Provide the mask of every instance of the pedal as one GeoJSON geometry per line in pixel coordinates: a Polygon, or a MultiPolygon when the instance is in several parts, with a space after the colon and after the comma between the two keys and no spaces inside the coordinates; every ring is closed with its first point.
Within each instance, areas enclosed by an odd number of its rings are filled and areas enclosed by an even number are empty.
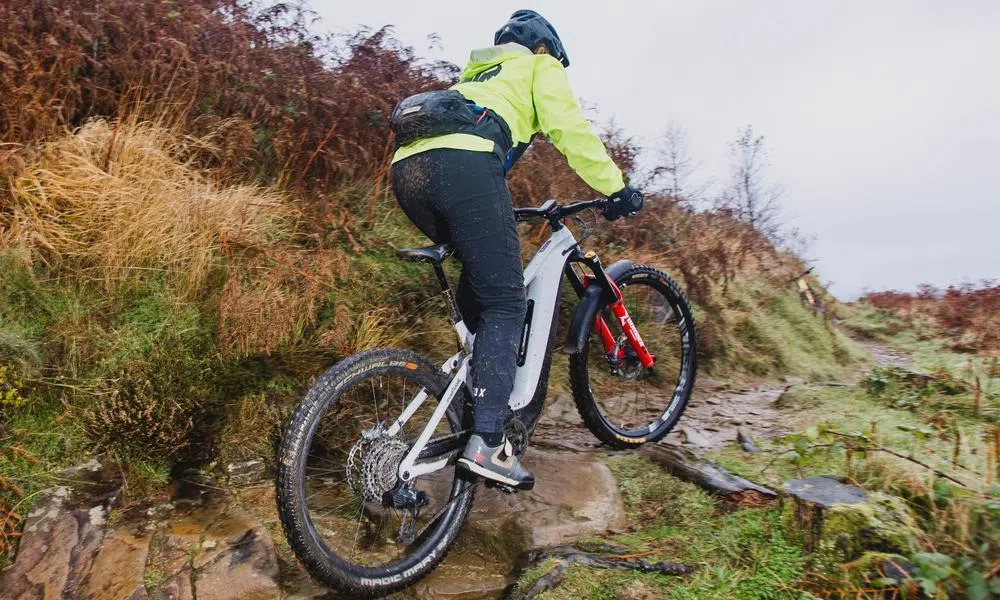
{"type": "Polygon", "coordinates": [[[495,489],[504,493],[509,494],[516,494],[518,490],[510,486],[503,483],[492,480],[484,479],[484,483],[487,488],[495,489]]]}

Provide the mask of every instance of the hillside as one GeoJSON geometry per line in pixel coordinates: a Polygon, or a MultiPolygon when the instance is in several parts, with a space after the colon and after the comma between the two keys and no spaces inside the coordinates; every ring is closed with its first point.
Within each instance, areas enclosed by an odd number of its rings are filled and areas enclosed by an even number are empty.
{"type": "MultiPolygon", "coordinates": [[[[273,465],[276,442],[292,408],[322,369],[359,350],[387,346],[413,348],[441,362],[455,345],[429,268],[396,260],[395,248],[426,243],[397,207],[386,182],[393,141],[385,119],[397,100],[455,79],[455,67],[422,61],[384,30],[321,40],[306,25],[307,15],[285,4],[266,9],[236,0],[103,1],[98,12],[81,0],[47,3],[11,0],[0,7],[0,336],[0,568],[13,563],[31,507],[61,485],[65,469],[97,457],[121,468],[121,496],[108,519],[112,524],[174,497],[191,469],[222,477],[235,462],[273,465]]],[[[950,570],[936,579],[949,594],[997,580],[996,499],[987,494],[996,464],[989,436],[997,430],[997,366],[955,353],[913,320],[836,302],[794,254],[731,208],[695,210],[689,198],[653,188],[640,217],[610,224],[600,221],[585,245],[599,252],[605,265],[623,257],[655,265],[675,277],[694,302],[699,338],[700,381],[688,426],[697,434],[739,416],[742,389],[760,391],[771,421],[751,420],[762,453],[750,456],[730,438],[703,448],[731,471],[776,487],[787,477],[831,474],[906,498],[921,520],[910,553],[947,556],[950,570]],[[872,444],[915,454],[933,450],[959,479],[962,490],[920,469],[902,472],[872,444]],[[874,356],[855,336],[903,347],[933,378],[921,387],[874,356]],[[824,308],[800,298],[796,282],[805,280],[824,308]],[[734,414],[712,415],[720,404],[734,414]]],[[[796,598],[849,584],[841,581],[817,582],[797,540],[782,533],[780,508],[770,505],[738,510],[653,467],[648,458],[593,451],[614,476],[630,526],[610,542],[631,552],[700,565],[688,581],[576,567],[550,598],[613,597],[625,585],[634,597],[683,597],[796,598]]],[[[519,207],[592,197],[552,145],[539,141],[511,173],[510,188],[519,207]]],[[[263,493],[225,490],[270,531],[275,525],[269,487],[263,493]]],[[[637,180],[640,148],[615,131],[603,136],[617,162],[637,180]]],[[[570,389],[562,356],[554,364],[549,406],[553,416],[570,389]]],[[[303,576],[277,530],[272,531],[287,583],[303,576]]],[[[545,238],[542,230],[521,226],[525,255],[545,238]]],[[[148,570],[141,586],[154,597],[161,581],[148,570]]],[[[878,577],[864,571],[850,585],[866,585],[878,577]]],[[[504,556],[511,578],[522,560],[504,556]]],[[[520,590],[545,569],[521,576],[520,590]]],[[[570,294],[564,294],[563,323],[571,307],[570,294]]],[[[907,585],[930,578],[920,570],[907,585]]]]}

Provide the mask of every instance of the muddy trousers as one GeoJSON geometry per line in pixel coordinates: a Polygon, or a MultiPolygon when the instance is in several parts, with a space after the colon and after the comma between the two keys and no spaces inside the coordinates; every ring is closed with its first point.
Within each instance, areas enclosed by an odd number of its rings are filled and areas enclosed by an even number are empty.
{"type": "Polygon", "coordinates": [[[493,153],[448,149],[434,149],[399,161],[392,166],[392,187],[400,206],[417,227],[436,243],[452,243],[463,266],[456,296],[463,319],[476,338],[471,364],[470,389],[474,402],[475,432],[493,439],[502,432],[515,375],[519,340],[525,317],[526,303],[520,249],[511,199],[501,163],[493,153]]]}

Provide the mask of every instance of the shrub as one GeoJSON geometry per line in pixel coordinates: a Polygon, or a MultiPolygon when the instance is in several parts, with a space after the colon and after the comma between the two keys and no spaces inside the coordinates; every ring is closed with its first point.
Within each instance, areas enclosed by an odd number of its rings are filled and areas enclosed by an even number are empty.
{"type": "MultiPolygon", "coordinates": [[[[390,150],[387,117],[397,100],[455,76],[454,70],[442,65],[421,63],[385,29],[330,40],[319,38],[308,29],[312,15],[295,3],[262,4],[251,0],[191,0],[155,1],[103,0],[99,5],[87,0],[32,1],[12,0],[0,4],[0,85],[5,94],[0,113],[0,144],[28,145],[50,138],[66,127],[80,127],[93,117],[114,117],[134,99],[142,100],[158,112],[173,106],[169,112],[182,114],[185,131],[201,136],[211,133],[216,150],[208,164],[245,177],[258,177],[292,186],[327,189],[374,174],[390,150]]],[[[24,159],[6,149],[5,168],[24,159]]]]}
{"type": "Polygon", "coordinates": [[[979,285],[967,284],[949,287],[942,291],[924,284],[916,294],[893,291],[875,292],[869,293],[858,300],[860,304],[884,310],[890,314],[911,322],[919,318],[931,320],[936,326],[937,333],[948,339],[948,344],[953,350],[986,354],[1000,352],[1000,285],[992,281],[983,281],[979,285]]]}
{"type": "Polygon", "coordinates": [[[204,141],[187,139],[152,123],[92,121],[73,134],[45,144],[38,160],[13,181],[10,211],[3,220],[8,243],[32,250],[36,257],[57,270],[71,270],[79,280],[98,279],[109,292],[149,277],[164,272],[184,296],[193,297],[227,250],[264,244],[287,234],[289,212],[285,198],[276,192],[253,186],[221,186],[212,182],[190,162],[189,151],[204,141]]]}

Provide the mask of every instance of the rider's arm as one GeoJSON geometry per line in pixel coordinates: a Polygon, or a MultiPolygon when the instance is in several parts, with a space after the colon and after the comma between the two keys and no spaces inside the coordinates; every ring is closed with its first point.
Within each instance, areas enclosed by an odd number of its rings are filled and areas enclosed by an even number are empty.
{"type": "Polygon", "coordinates": [[[534,103],[540,129],[566,157],[571,168],[591,187],[605,196],[610,196],[625,187],[622,173],[609,156],[604,145],[582,113],[569,85],[565,69],[556,59],[548,55],[540,55],[536,61],[532,89],[534,103]]]}

